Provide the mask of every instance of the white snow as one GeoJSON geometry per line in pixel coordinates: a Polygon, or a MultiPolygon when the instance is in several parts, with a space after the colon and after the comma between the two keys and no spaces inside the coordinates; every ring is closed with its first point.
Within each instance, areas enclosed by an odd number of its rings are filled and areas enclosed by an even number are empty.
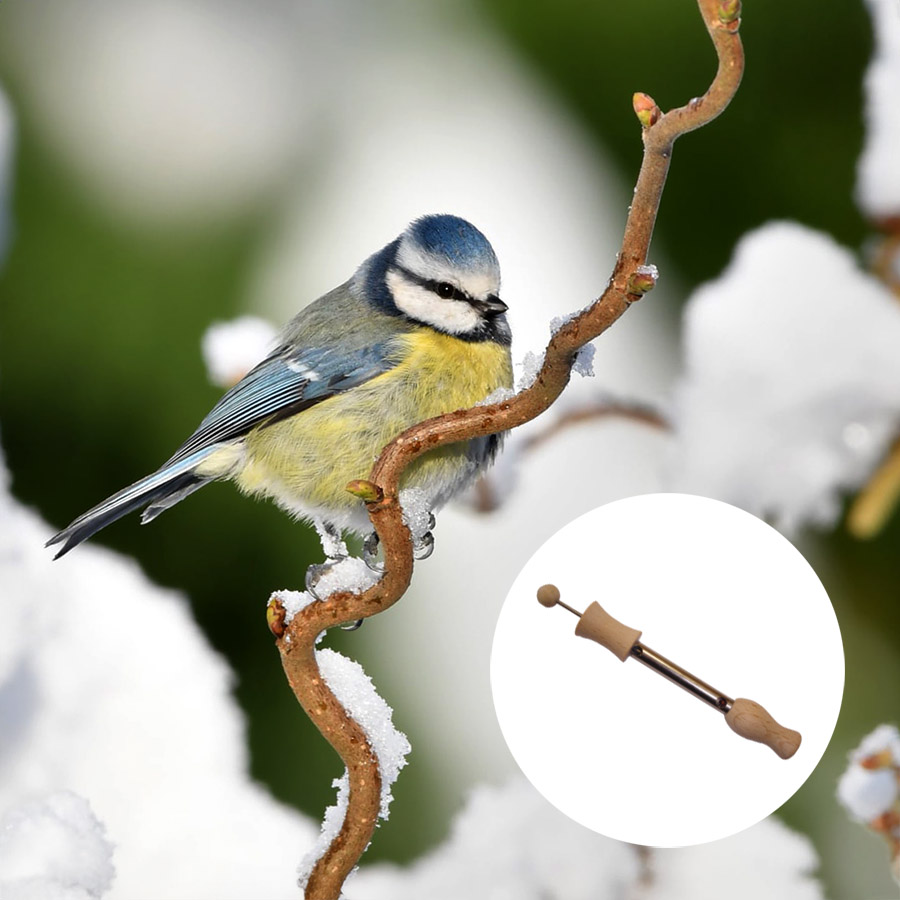
{"type": "Polygon", "coordinates": [[[277,331],[270,322],[256,316],[242,316],[228,322],[215,322],[209,326],[203,336],[201,344],[202,353],[210,381],[219,387],[228,388],[235,384],[273,349],[277,331]]]}
{"type": "Polygon", "coordinates": [[[507,387],[498,387],[475,405],[478,406],[485,406],[511,399],[515,394],[515,390],[507,387]]]}
{"type": "Polygon", "coordinates": [[[678,387],[675,412],[676,446],[668,488],[703,494],[734,503],[790,532],[803,524],[831,525],[839,514],[842,494],[864,484],[900,427],[900,303],[876,280],[860,270],[851,254],[828,237],[792,222],[770,223],[742,238],[732,261],[718,279],[696,290],[685,312],[685,373],[678,387]]]}
{"type": "Polygon", "coordinates": [[[87,900],[100,897],[109,890],[114,878],[113,846],[107,837],[103,826],[95,816],[86,800],[69,791],[58,791],[20,803],[7,811],[0,820],[0,897],[10,900],[87,900]]]}
{"type": "Polygon", "coordinates": [[[420,488],[405,488],[400,491],[399,499],[402,510],[403,521],[409,529],[414,542],[418,542],[430,530],[431,516],[431,506],[428,493],[420,488]]]}
{"type": "Polygon", "coordinates": [[[584,312],[584,309],[579,309],[565,314],[552,317],[550,323],[550,331],[552,337],[566,324],[576,318],[584,312]]]}
{"type": "Polygon", "coordinates": [[[531,387],[535,382],[543,364],[544,358],[544,350],[539,353],[527,350],[520,363],[516,364],[522,371],[516,381],[516,391],[521,392],[531,387]]]}
{"type": "Polygon", "coordinates": [[[852,762],[860,762],[868,757],[887,751],[896,766],[900,769],[900,731],[895,725],[881,724],[863,739],[857,748],[851,753],[850,758],[852,762]]]}
{"type": "Polygon", "coordinates": [[[837,797],[853,819],[862,823],[868,823],[892,808],[896,802],[898,793],[897,773],[891,769],[868,770],[852,763],[838,781],[837,797]]]}
{"type": "Polygon", "coordinates": [[[583,377],[594,377],[595,374],[593,366],[596,349],[595,344],[589,343],[580,348],[576,354],[572,369],[572,371],[583,377]]]}
{"type": "Polygon", "coordinates": [[[864,147],[858,163],[857,180],[857,197],[860,207],[872,218],[900,217],[900,167],[897,163],[897,153],[900,146],[900,28],[900,5],[894,0],[865,0],[871,14],[875,43],[875,50],[865,76],[866,128],[864,147]]]}
{"type": "Polygon", "coordinates": [[[900,733],[895,726],[884,724],[879,726],[862,740],[858,747],[850,753],[848,767],[838,781],[837,797],[852,818],[863,823],[868,823],[892,809],[900,812],[900,806],[897,801],[900,794],[900,733]]]}
{"type": "Polygon", "coordinates": [[[317,602],[317,598],[306,591],[300,591],[284,589],[275,591],[271,594],[269,602],[276,599],[280,601],[286,613],[285,619],[285,623],[290,623],[295,616],[303,609],[312,603],[317,602]]]}
{"type": "MultiPolygon", "coordinates": [[[[520,392],[532,386],[536,379],[544,362],[545,350],[539,352],[527,351],[521,361],[515,365],[522,370],[516,381],[516,390],[520,392]]],[[[588,343],[577,351],[573,365],[572,371],[584,377],[594,377],[593,365],[596,348],[593,343],[588,343]]],[[[567,322],[579,315],[581,310],[567,315],[554,317],[549,325],[552,336],[567,322]]]]}

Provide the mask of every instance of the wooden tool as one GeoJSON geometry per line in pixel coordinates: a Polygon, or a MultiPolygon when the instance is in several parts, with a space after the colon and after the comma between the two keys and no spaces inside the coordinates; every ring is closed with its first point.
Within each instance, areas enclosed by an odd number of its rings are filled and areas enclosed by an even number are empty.
{"type": "Polygon", "coordinates": [[[582,614],[561,600],[558,588],[550,583],[538,589],[536,598],[545,607],[561,606],[579,618],[574,634],[592,640],[605,647],[624,663],[631,656],[724,714],[726,723],[741,737],[768,745],[782,760],[792,757],[800,746],[801,736],[798,732],[781,726],[759,703],[743,698],[732,699],[640,642],[642,632],[628,627],[611,616],[597,603],[593,601],[582,614]]]}

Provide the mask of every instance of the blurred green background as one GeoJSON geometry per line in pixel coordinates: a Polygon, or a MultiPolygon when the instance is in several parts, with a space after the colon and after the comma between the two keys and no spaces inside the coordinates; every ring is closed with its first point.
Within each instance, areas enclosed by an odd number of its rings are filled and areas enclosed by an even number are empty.
{"type": "MultiPolygon", "coordinates": [[[[84,188],[48,140],[22,82],[12,0],[0,6],[0,81],[12,99],[18,127],[13,196],[15,236],[0,282],[0,428],[16,495],[57,526],[164,460],[220,394],[207,381],[198,342],[209,322],[241,313],[251,269],[276,220],[277,197],[263,193],[238,214],[213,223],[141,227],[124,224],[84,188]]],[[[792,218],[828,232],[845,245],[860,249],[870,232],[853,201],[854,171],[863,136],[861,79],[871,50],[869,21],[862,3],[751,3],[741,27],[748,58],[746,78],[734,104],[718,122],[678,142],[654,241],[687,289],[720,272],[740,234],[771,218],[792,218]]],[[[301,584],[306,563],[317,556],[316,540],[269,504],[247,502],[229,487],[214,486],[167,513],[161,525],[141,530],[134,516],[103,532],[97,540],[138,559],[152,580],[187,592],[201,626],[238,673],[236,694],[248,717],[253,774],[280,796],[317,818],[332,798],[331,780],[340,768],[327,747],[295,708],[264,622],[261,603],[274,587],[301,584]],[[303,782],[277,778],[274,773],[303,770],[303,782]]],[[[629,105],[632,92],[643,89],[667,109],[705,91],[716,64],[693,3],[634,0],[626,4],[533,0],[446,1],[427,12],[463,31],[498,33],[543,81],[555,101],[576,116],[630,184],[640,164],[640,134],[629,105]]],[[[879,842],[846,822],[832,797],[847,752],[875,723],[898,720],[894,678],[900,661],[900,520],[896,516],[882,535],[862,545],[841,532],[808,538],[803,545],[833,599],[846,638],[847,686],[842,717],[830,750],[809,783],[781,811],[787,822],[816,841],[831,896],[857,896],[863,870],[887,865],[879,842]],[[881,651],[873,657],[870,636],[876,634],[881,651]]],[[[429,815],[427,774],[414,764],[403,773],[395,792],[405,811],[383,826],[369,857],[410,860],[445,834],[447,823],[429,815]]],[[[676,309],[671,309],[672,341],[677,342],[676,309]]],[[[802,636],[798,636],[797,665],[803,665],[802,636]]]]}

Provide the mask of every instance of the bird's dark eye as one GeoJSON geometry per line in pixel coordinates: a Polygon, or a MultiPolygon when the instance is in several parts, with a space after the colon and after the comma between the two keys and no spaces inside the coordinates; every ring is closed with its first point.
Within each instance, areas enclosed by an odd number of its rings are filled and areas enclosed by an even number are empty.
{"type": "Polygon", "coordinates": [[[455,288],[450,283],[442,282],[437,285],[436,291],[440,298],[449,299],[453,297],[455,293],[455,288]]]}

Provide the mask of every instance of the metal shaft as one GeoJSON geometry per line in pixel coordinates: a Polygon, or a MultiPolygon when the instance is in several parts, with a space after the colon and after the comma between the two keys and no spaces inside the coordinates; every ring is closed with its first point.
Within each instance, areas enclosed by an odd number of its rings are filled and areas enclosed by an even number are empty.
{"type": "Polygon", "coordinates": [[[631,649],[630,655],[637,660],[724,714],[729,712],[733,706],[734,700],[640,642],[636,642],[631,649]]]}

